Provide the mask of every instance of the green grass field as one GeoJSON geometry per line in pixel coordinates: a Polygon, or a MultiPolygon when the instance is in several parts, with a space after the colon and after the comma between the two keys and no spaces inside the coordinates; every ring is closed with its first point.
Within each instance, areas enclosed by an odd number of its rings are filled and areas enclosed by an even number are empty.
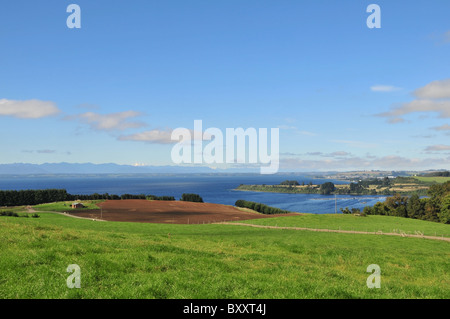
{"type": "Polygon", "coordinates": [[[416,176],[415,178],[420,181],[422,182],[433,183],[444,183],[448,181],[450,181],[450,177],[434,176],[436,177],[426,177],[416,176]]]}
{"type": "MultiPolygon", "coordinates": [[[[39,213],[41,218],[0,217],[0,295],[4,298],[218,298],[443,298],[450,299],[450,243],[442,241],[388,236],[324,233],[293,230],[263,229],[229,225],[182,225],[106,222],[77,219],[52,213],[39,213]],[[381,266],[381,289],[370,289],[366,287],[367,268],[371,263],[381,266]],[[70,263],[81,267],[81,288],[69,289],[65,283],[69,274],[65,271],[70,263]]],[[[351,220],[348,215],[341,220],[329,215],[314,215],[312,216],[278,217],[273,219],[253,220],[252,223],[288,223],[292,225],[310,225],[316,227],[366,227],[371,222],[376,224],[375,228],[383,227],[390,228],[398,227],[398,220],[392,217],[376,216],[351,220]]],[[[448,234],[448,226],[424,221],[415,221],[420,226],[448,234]]],[[[417,226],[405,224],[404,228],[417,226]]]]}
{"type": "MultiPolygon", "coordinates": [[[[75,210],[71,206],[74,201],[65,201],[63,202],[58,202],[42,204],[36,205],[32,208],[38,211],[48,211],[59,212],[75,210]]],[[[98,208],[97,204],[104,201],[105,200],[88,200],[86,201],[81,201],[81,203],[86,207],[82,208],[77,208],[77,210],[84,209],[100,209],[98,208]]]]}
{"type": "Polygon", "coordinates": [[[370,215],[365,217],[348,214],[305,214],[297,216],[276,217],[267,219],[259,219],[240,221],[249,224],[288,227],[324,228],[327,229],[356,231],[379,232],[387,233],[391,232],[398,233],[403,232],[407,234],[415,234],[419,232],[424,235],[450,237],[450,225],[407,218],[388,216],[384,216],[370,215]]]}

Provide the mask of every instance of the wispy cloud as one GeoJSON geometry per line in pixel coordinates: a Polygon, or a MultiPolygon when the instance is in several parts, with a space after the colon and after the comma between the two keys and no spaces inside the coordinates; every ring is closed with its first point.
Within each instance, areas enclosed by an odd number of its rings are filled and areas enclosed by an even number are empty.
{"type": "Polygon", "coordinates": [[[50,116],[58,114],[60,111],[54,102],[37,100],[36,99],[20,101],[18,100],[14,100],[0,99],[0,116],[9,116],[17,118],[28,119],[36,119],[50,116]]]}
{"type": "Polygon", "coordinates": [[[450,118],[450,79],[444,79],[446,80],[434,81],[416,90],[412,93],[417,99],[410,102],[400,104],[392,107],[390,111],[377,114],[374,116],[385,117],[389,123],[393,124],[405,122],[404,116],[413,113],[437,113],[438,117],[443,118],[450,118]]]}
{"type": "MultiPolygon", "coordinates": [[[[133,141],[150,143],[155,144],[171,144],[178,143],[179,140],[171,140],[173,129],[168,128],[163,130],[155,129],[128,135],[123,135],[118,137],[118,140],[123,141],[133,141]]],[[[190,130],[186,130],[189,132],[191,138],[191,142],[203,140],[209,141],[212,137],[212,135],[205,132],[201,132],[190,130]],[[198,132],[198,134],[194,133],[198,132]]]]}
{"type": "Polygon", "coordinates": [[[414,135],[410,137],[415,138],[425,138],[427,139],[436,137],[436,135],[434,135],[428,134],[430,135],[414,135]]]}
{"type": "Polygon", "coordinates": [[[375,85],[370,87],[371,91],[376,92],[392,92],[401,90],[401,88],[389,85],[375,85]]]}
{"type": "Polygon", "coordinates": [[[440,145],[435,145],[429,146],[424,150],[428,152],[431,151],[450,151],[450,145],[446,145],[438,144],[440,145]]]}
{"type": "Polygon", "coordinates": [[[337,152],[333,152],[327,155],[327,156],[334,157],[343,157],[350,156],[351,154],[351,153],[344,151],[335,151],[337,152]]]}
{"type": "Polygon", "coordinates": [[[45,149],[41,149],[39,150],[22,150],[23,153],[28,153],[45,154],[52,154],[61,153],[67,155],[71,155],[71,152],[67,151],[68,152],[58,152],[57,150],[45,149]]]}
{"type": "Polygon", "coordinates": [[[389,119],[391,123],[397,123],[403,121],[402,116],[412,113],[423,112],[433,112],[438,113],[440,118],[450,118],[450,101],[420,100],[414,100],[414,101],[407,103],[402,104],[401,106],[393,109],[391,111],[378,114],[377,116],[385,117],[389,119]]]}
{"type": "Polygon", "coordinates": [[[450,30],[446,32],[443,34],[443,39],[444,43],[450,43],[450,30]]]}
{"type": "Polygon", "coordinates": [[[423,99],[439,99],[450,98],[450,79],[444,79],[446,80],[434,81],[428,84],[423,87],[416,90],[412,93],[417,97],[423,99]]]}
{"type": "Polygon", "coordinates": [[[89,125],[92,129],[96,130],[105,131],[121,131],[132,128],[138,128],[146,126],[144,122],[134,120],[135,118],[140,116],[141,113],[134,111],[125,111],[123,112],[114,113],[106,114],[102,114],[91,112],[87,112],[82,114],[71,116],[64,117],[67,120],[78,120],[89,125]]]}
{"type": "Polygon", "coordinates": [[[331,142],[341,144],[345,144],[353,147],[362,148],[371,148],[376,147],[376,144],[372,143],[365,142],[352,140],[331,140],[331,142]]]}
{"type": "Polygon", "coordinates": [[[285,170],[323,171],[336,170],[356,170],[363,169],[403,170],[408,169],[413,170],[437,168],[448,167],[450,164],[450,157],[442,158],[441,157],[435,158],[407,158],[399,156],[390,155],[381,157],[373,156],[360,157],[340,158],[320,159],[284,158],[280,158],[280,169],[285,170]]]}
{"type": "Polygon", "coordinates": [[[388,122],[392,124],[400,123],[405,121],[403,117],[406,115],[413,113],[437,113],[440,118],[450,118],[450,79],[444,79],[446,80],[435,81],[415,90],[412,94],[418,99],[392,107],[390,111],[376,114],[376,116],[387,118],[388,122]]]}
{"type": "Polygon", "coordinates": [[[306,155],[313,156],[323,156],[323,152],[315,151],[317,152],[310,152],[306,153],[306,155]]]}
{"type": "Polygon", "coordinates": [[[450,131],[450,125],[446,124],[443,125],[435,127],[432,127],[433,130],[440,131],[450,131]]]}
{"type": "Polygon", "coordinates": [[[351,156],[351,153],[344,151],[337,151],[329,153],[318,152],[318,151],[316,152],[310,152],[306,153],[306,155],[313,156],[330,157],[344,157],[351,156]]]}
{"type": "Polygon", "coordinates": [[[319,134],[316,134],[316,133],[304,130],[300,130],[298,127],[289,125],[278,125],[277,127],[282,130],[289,130],[296,134],[307,136],[316,136],[319,134]]]}
{"type": "Polygon", "coordinates": [[[171,139],[172,129],[165,130],[161,130],[153,129],[155,130],[150,130],[129,135],[124,135],[117,138],[121,141],[134,141],[150,143],[161,144],[170,144],[178,142],[171,139]]]}

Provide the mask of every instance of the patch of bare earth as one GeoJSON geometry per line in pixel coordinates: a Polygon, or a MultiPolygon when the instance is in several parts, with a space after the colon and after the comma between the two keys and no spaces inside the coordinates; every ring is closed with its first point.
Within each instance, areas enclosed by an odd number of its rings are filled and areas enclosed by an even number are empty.
{"type": "Polygon", "coordinates": [[[297,215],[296,213],[279,215],[266,215],[248,211],[244,211],[232,206],[209,203],[201,203],[177,201],[154,201],[134,199],[128,200],[108,200],[98,204],[101,210],[87,210],[71,211],[70,214],[81,217],[95,219],[100,219],[110,221],[141,222],[146,223],[162,223],[185,224],[193,224],[212,223],[228,221],[235,221],[282,216],[297,215]]]}

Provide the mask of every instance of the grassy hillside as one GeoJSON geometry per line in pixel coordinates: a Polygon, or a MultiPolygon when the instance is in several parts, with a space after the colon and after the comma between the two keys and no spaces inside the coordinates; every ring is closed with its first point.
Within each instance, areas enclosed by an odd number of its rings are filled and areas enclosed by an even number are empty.
{"type": "Polygon", "coordinates": [[[422,182],[431,183],[444,183],[448,181],[450,181],[450,177],[435,176],[431,177],[418,176],[414,178],[422,182]]]}
{"type": "Polygon", "coordinates": [[[378,232],[404,232],[408,234],[414,234],[417,232],[430,236],[439,236],[450,237],[450,225],[443,224],[432,222],[399,217],[372,215],[366,217],[340,214],[303,214],[296,216],[275,217],[268,219],[251,220],[241,221],[243,223],[261,225],[291,227],[322,228],[326,229],[359,231],[378,232]]]}
{"type": "MultiPolygon", "coordinates": [[[[450,298],[450,254],[449,243],[424,239],[348,234],[322,233],[290,230],[262,229],[225,225],[181,225],[104,222],[77,219],[51,213],[40,213],[41,219],[0,217],[0,293],[3,298],[446,298],[450,298]],[[367,267],[370,263],[381,266],[381,289],[370,289],[366,287],[367,267]],[[67,274],[66,269],[69,264],[78,264],[81,269],[81,289],[69,289],[66,285],[67,274]]],[[[309,219],[310,226],[330,227],[331,216],[322,215],[311,217],[288,218],[283,222],[303,225],[309,219]]],[[[371,216],[363,220],[377,222],[377,227],[397,227],[397,219],[388,217],[383,220],[371,216]]],[[[355,221],[349,219],[335,220],[334,225],[358,225],[364,218],[355,221]]],[[[449,226],[430,223],[434,226],[449,226]]]]}

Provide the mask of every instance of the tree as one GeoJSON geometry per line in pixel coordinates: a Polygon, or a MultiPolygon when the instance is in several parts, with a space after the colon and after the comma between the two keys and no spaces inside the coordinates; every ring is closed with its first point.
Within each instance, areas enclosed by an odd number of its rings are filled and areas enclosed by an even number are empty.
{"type": "Polygon", "coordinates": [[[409,218],[418,219],[422,219],[424,215],[424,202],[420,200],[419,196],[417,194],[413,194],[409,199],[407,205],[407,215],[409,218]]]}
{"type": "Polygon", "coordinates": [[[439,201],[435,198],[426,198],[425,200],[423,220],[425,220],[437,222],[439,221],[439,215],[441,208],[440,201],[439,201]]]}
{"type": "Polygon", "coordinates": [[[376,215],[387,215],[387,214],[389,210],[386,205],[382,202],[378,202],[374,205],[373,210],[373,214],[376,215]]]}
{"type": "Polygon", "coordinates": [[[390,181],[389,177],[385,177],[383,180],[382,186],[387,187],[389,187],[391,185],[391,181],[390,181]]]}
{"type": "Polygon", "coordinates": [[[187,193],[183,193],[181,199],[181,201],[199,202],[203,202],[203,199],[197,194],[187,193]]]}
{"type": "Polygon", "coordinates": [[[320,189],[320,194],[323,195],[328,195],[335,191],[335,187],[334,183],[330,182],[326,182],[326,183],[321,184],[320,189]]]}
{"type": "Polygon", "coordinates": [[[406,207],[408,199],[408,197],[406,196],[401,196],[400,194],[396,193],[395,195],[386,199],[385,204],[389,210],[388,215],[402,217],[407,217],[407,212],[406,207]]]}
{"type": "Polygon", "coordinates": [[[374,211],[374,208],[369,206],[365,206],[363,210],[363,215],[373,215],[374,211]]]}
{"type": "Polygon", "coordinates": [[[439,218],[440,222],[446,224],[450,224],[450,194],[446,196],[445,197],[441,204],[441,209],[439,214],[439,218]]]}
{"type": "Polygon", "coordinates": [[[297,182],[299,181],[291,180],[286,180],[282,182],[281,181],[280,185],[297,186],[301,185],[297,182]]]}

